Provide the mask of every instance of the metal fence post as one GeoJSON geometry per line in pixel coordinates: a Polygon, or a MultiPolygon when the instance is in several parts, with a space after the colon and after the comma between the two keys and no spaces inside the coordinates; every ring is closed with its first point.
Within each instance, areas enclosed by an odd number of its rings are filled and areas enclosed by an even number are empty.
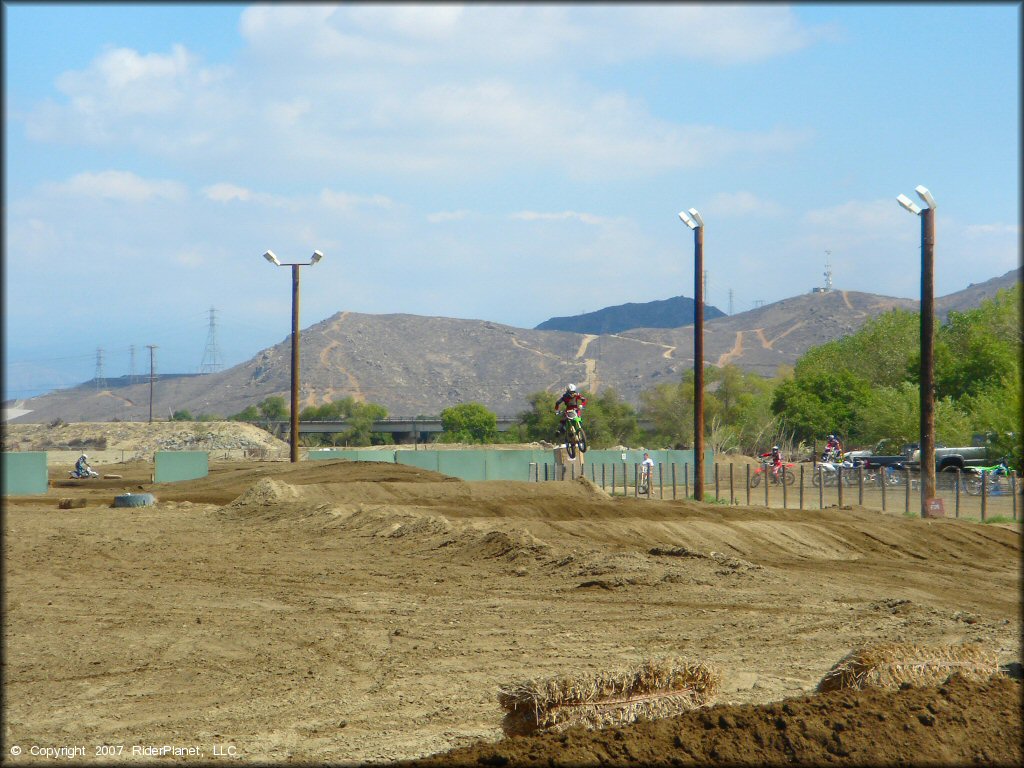
{"type": "Polygon", "coordinates": [[[684,462],[683,482],[684,486],[684,497],[689,500],[689,491],[688,468],[688,463],[684,462]]]}
{"type": "Polygon", "coordinates": [[[662,462],[658,462],[659,484],[659,498],[663,500],[664,498],[663,468],[662,462]]]}
{"type": "Polygon", "coordinates": [[[824,472],[822,466],[817,464],[817,472],[819,481],[818,485],[819,495],[819,509],[823,509],[824,481],[824,472]]]}
{"type": "Polygon", "coordinates": [[[787,467],[783,463],[782,470],[782,487],[783,505],[783,509],[787,509],[787,467]]]}
{"type": "Polygon", "coordinates": [[[983,469],[981,472],[982,487],[981,500],[981,521],[985,523],[986,519],[987,493],[987,472],[983,469]]]}
{"type": "Polygon", "coordinates": [[[627,466],[625,461],[622,461],[622,467],[623,493],[624,497],[628,495],[628,481],[627,474],[626,470],[627,466]]]}
{"type": "Polygon", "coordinates": [[[636,462],[634,462],[634,496],[635,498],[639,496],[638,477],[638,466],[636,462]]]}
{"type": "Polygon", "coordinates": [[[863,499],[864,494],[863,479],[863,466],[859,466],[857,469],[858,485],[858,504],[862,506],[864,502],[863,499]]]}
{"type": "Polygon", "coordinates": [[[611,479],[612,494],[613,496],[616,488],[616,464],[612,462],[611,479]]]}
{"type": "Polygon", "coordinates": [[[676,470],[676,464],[674,461],[671,465],[671,471],[672,493],[672,498],[674,501],[677,497],[676,470]]]}
{"type": "Polygon", "coordinates": [[[804,482],[805,468],[804,464],[800,464],[799,485],[799,509],[802,510],[804,509],[804,482]]]}
{"type": "Polygon", "coordinates": [[[719,469],[719,465],[716,461],[714,464],[714,474],[715,494],[716,502],[720,497],[719,469]]]}
{"type": "Polygon", "coordinates": [[[729,479],[730,501],[730,506],[735,505],[734,482],[734,464],[730,462],[729,467],[729,479]]]}
{"type": "Polygon", "coordinates": [[[905,469],[906,480],[905,503],[905,513],[909,514],[910,510],[910,491],[911,479],[909,467],[905,469]]]}
{"type": "Polygon", "coordinates": [[[764,486],[765,494],[765,502],[764,504],[766,508],[769,507],[769,493],[770,477],[770,473],[764,470],[763,475],[762,482],[764,486]]]}
{"type": "Polygon", "coordinates": [[[881,467],[879,471],[879,477],[881,484],[881,491],[882,511],[886,511],[886,488],[888,484],[888,467],[881,467]]]}
{"type": "Polygon", "coordinates": [[[746,491],[746,504],[748,507],[751,506],[751,497],[750,474],[750,465],[745,463],[745,473],[746,477],[745,481],[746,491]]]}
{"type": "Polygon", "coordinates": [[[962,472],[960,468],[957,468],[956,473],[955,503],[955,518],[959,518],[960,514],[960,492],[962,485],[962,472]]]}
{"type": "Polygon", "coordinates": [[[843,492],[844,480],[844,470],[842,466],[839,466],[837,472],[838,506],[841,510],[843,506],[844,496],[843,492]]]}

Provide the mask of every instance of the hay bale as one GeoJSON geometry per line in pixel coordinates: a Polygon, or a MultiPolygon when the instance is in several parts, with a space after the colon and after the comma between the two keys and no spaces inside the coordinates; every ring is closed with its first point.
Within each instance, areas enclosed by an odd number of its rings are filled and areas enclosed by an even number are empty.
{"type": "Polygon", "coordinates": [[[672,658],[644,661],[633,667],[587,675],[553,677],[514,683],[499,689],[498,702],[507,713],[501,725],[507,735],[531,734],[539,730],[560,731],[573,726],[597,728],[671,716],[709,704],[717,691],[721,674],[706,664],[672,658]]]}
{"type": "Polygon", "coordinates": [[[986,679],[1000,672],[996,654],[976,643],[934,646],[920,646],[908,643],[879,643],[851,651],[831,668],[819,683],[816,690],[821,692],[851,688],[862,689],[869,686],[885,688],[898,688],[905,683],[918,686],[942,683],[954,673],[972,679],[986,679]]]}
{"type": "Polygon", "coordinates": [[[87,506],[87,499],[81,497],[77,498],[63,497],[58,500],[58,509],[66,509],[83,508],[87,506]]]}

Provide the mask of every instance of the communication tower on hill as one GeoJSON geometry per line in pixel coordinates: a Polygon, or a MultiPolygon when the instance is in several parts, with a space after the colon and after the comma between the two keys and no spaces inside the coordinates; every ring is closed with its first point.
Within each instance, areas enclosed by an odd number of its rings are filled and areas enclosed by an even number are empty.
{"type": "Polygon", "coordinates": [[[105,387],[105,382],[103,364],[103,348],[97,348],[96,353],[96,368],[94,377],[95,389],[98,391],[105,387]]]}
{"type": "Polygon", "coordinates": [[[825,278],[825,283],[824,288],[825,292],[830,292],[832,289],[832,276],[831,265],[828,260],[831,254],[831,250],[826,250],[826,260],[824,276],[825,278]]]}
{"type": "Polygon", "coordinates": [[[216,309],[211,307],[209,311],[209,330],[205,348],[199,372],[203,374],[220,371],[223,367],[216,341],[216,326],[215,315],[216,309]]]}

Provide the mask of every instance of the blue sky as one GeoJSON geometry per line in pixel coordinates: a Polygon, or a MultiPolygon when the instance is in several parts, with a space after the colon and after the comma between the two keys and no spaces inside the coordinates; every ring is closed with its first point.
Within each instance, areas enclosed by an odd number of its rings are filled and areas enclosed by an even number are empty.
{"type": "Polygon", "coordinates": [[[107,378],[135,372],[148,373],[148,345],[156,345],[157,372],[197,372],[204,361],[214,307],[218,364],[233,366],[290,335],[290,273],[260,258],[270,248],[284,261],[305,261],[316,248],[326,257],[301,273],[301,325],[305,328],[340,311],[484,319],[528,329],[551,317],[693,293],[693,236],[675,214],[695,206],[704,217],[708,302],[737,313],[822,286],[827,261],[834,287],[917,299],[920,288],[920,224],[894,201],[923,183],[937,199],[936,295],[1004,274],[1020,264],[1020,4],[470,4],[352,5],[50,4],[4,2],[4,397],[13,399],[88,380],[96,373],[98,348],[107,378]]]}

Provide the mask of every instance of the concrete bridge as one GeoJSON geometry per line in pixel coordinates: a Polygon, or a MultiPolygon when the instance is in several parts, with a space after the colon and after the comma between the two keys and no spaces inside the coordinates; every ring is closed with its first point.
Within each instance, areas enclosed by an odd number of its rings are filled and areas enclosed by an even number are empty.
{"type": "MultiPolygon", "coordinates": [[[[396,442],[425,442],[430,437],[444,431],[441,417],[388,417],[373,422],[370,432],[387,433],[392,434],[396,442]]],[[[347,431],[352,425],[346,420],[306,421],[299,420],[299,434],[318,433],[337,433],[347,431]]],[[[285,438],[290,434],[290,421],[259,421],[255,423],[285,438]]],[[[520,423],[518,417],[497,417],[497,430],[502,433],[520,423]]]]}
{"type": "MultiPolygon", "coordinates": [[[[397,443],[427,442],[435,435],[444,432],[441,417],[389,417],[373,421],[371,432],[391,433],[397,443]]],[[[338,433],[347,431],[351,426],[347,420],[305,421],[299,420],[299,434],[320,433],[338,433]]],[[[251,422],[259,426],[265,428],[286,440],[290,432],[290,420],[277,420],[275,421],[259,421],[251,422]]],[[[499,417],[495,418],[498,432],[504,432],[521,424],[518,417],[499,417]]],[[[653,426],[652,422],[642,420],[638,422],[641,429],[649,430],[653,426]]]]}

